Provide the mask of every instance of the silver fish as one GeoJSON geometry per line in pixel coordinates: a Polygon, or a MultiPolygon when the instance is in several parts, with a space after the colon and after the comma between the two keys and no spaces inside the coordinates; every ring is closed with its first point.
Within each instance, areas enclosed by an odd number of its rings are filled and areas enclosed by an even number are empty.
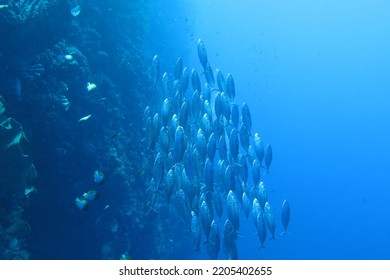
{"type": "Polygon", "coordinates": [[[159,58],[156,54],[153,58],[152,65],[152,72],[153,86],[156,86],[160,78],[160,63],[159,58]]]}
{"type": "Polygon", "coordinates": [[[200,223],[197,214],[193,211],[191,211],[191,217],[192,215],[191,222],[191,231],[194,243],[194,248],[193,250],[197,252],[200,251],[200,244],[201,236],[200,223]]]}
{"type": "Polygon", "coordinates": [[[197,90],[200,94],[201,90],[201,85],[199,76],[195,68],[193,68],[191,72],[191,78],[193,91],[195,91],[197,90]]]}
{"type": "Polygon", "coordinates": [[[249,146],[250,142],[249,135],[250,137],[249,132],[247,128],[244,124],[245,123],[241,123],[239,131],[240,139],[240,141],[241,145],[246,153],[248,153],[249,146]]]}
{"type": "Polygon", "coordinates": [[[167,97],[166,99],[164,99],[161,111],[161,116],[162,124],[165,126],[167,126],[169,120],[171,119],[172,115],[172,106],[170,101],[167,97]]]}
{"type": "Polygon", "coordinates": [[[210,258],[211,259],[215,260],[218,259],[218,256],[220,248],[220,233],[219,229],[218,224],[214,219],[211,224],[211,228],[209,236],[209,241],[206,245],[207,252],[210,258]]]}
{"type": "Polygon", "coordinates": [[[258,213],[256,226],[259,240],[260,242],[260,248],[264,248],[264,243],[266,239],[267,233],[267,228],[265,220],[263,211],[261,211],[258,213]]]}
{"type": "Polygon", "coordinates": [[[176,130],[174,141],[174,153],[176,162],[181,162],[184,154],[184,152],[186,149],[186,142],[184,129],[182,126],[178,126],[176,130]]]}
{"type": "Polygon", "coordinates": [[[225,92],[226,90],[226,84],[225,79],[222,72],[218,69],[216,69],[217,75],[217,81],[218,87],[220,92],[225,92]]]}
{"type": "Polygon", "coordinates": [[[239,150],[239,138],[237,130],[234,127],[231,131],[230,135],[229,144],[230,150],[230,154],[234,162],[237,162],[239,150]]]}
{"type": "Polygon", "coordinates": [[[200,39],[198,39],[197,44],[197,49],[199,60],[203,67],[204,68],[206,68],[206,64],[208,63],[207,52],[204,44],[202,40],[200,39]]]}
{"type": "Polygon", "coordinates": [[[214,208],[219,219],[221,220],[223,210],[222,201],[220,196],[218,192],[216,191],[214,191],[212,195],[212,200],[214,207],[214,208]]]}
{"type": "Polygon", "coordinates": [[[183,62],[182,57],[179,57],[176,62],[175,67],[175,73],[174,71],[175,80],[180,80],[182,73],[183,66],[183,62]]]}
{"type": "Polygon", "coordinates": [[[172,169],[169,169],[169,170],[165,178],[165,189],[164,187],[165,195],[167,200],[167,204],[169,204],[171,196],[172,196],[174,189],[174,173],[172,169]]]}
{"type": "Polygon", "coordinates": [[[272,234],[272,238],[270,239],[275,239],[275,228],[276,226],[274,214],[271,207],[270,203],[268,201],[265,203],[264,210],[264,216],[267,227],[271,233],[272,234]]]}
{"type": "Polygon", "coordinates": [[[237,259],[237,253],[236,238],[237,236],[233,226],[231,222],[230,222],[228,218],[225,222],[224,226],[223,239],[222,244],[223,242],[223,249],[225,256],[229,259],[237,259]]]}
{"type": "Polygon", "coordinates": [[[231,102],[234,102],[235,96],[235,84],[232,76],[229,72],[226,78],[226,88],[225,92],[226,92],[231,102]]]}
{"type": "Polygon", "coordinates": [[[248,195],[244,192],[243,191],[242,198],[242,202],[244,213],[247,219],[248,219],[251,209],[251,205],[248,195]]]}
{"type": "Polygon", "coordinates": [[[217,140],[216,136],[214,132],[213,131],[210,135],[210,136],[207,143],[207,155],[210,160],[213,161],[216,153],[217,144],[217,140]]]}
{"type": "Polygon", "coordinates": [[[248,106],[247,103],[244,102],[242,106],[241,115],[242,121],[247,128],[249,132],[250,133],[251,133],[252,123],[251,114],[248,106]]]}
{"type": "Polygon", "coordinates": [[[165,156],[166,155],[167,155],[169,151],[170,143],[170,138],[169,131],[167,127],[163,126],[160,131],[159,136],[159,140],[160,146],[165,156]]]}
{"type": "Polygon", "coordinates": [[[224,135],[221,135],[218,144],[218,150],[220,159],[225,160],[227,160],[227,149],[225,137],[224,135]]]}
{"type": "Polygon", "coordinates": [[[270,144],[269,143],[266,147],[265,154],[265,158],[264,158],[266,169],[267,170],[266,173],[268,174],[270,173],[269,169],[272,162],[272,148],[270,144]]]}
{"type": "Polygon", "coordinates": [[[289,202],[286,200],[284,200],[282,206],[281,218],[283,227],[284,227],[284,231],[282,232],[281,236],[288,233],[287,229],[290,221],[290,209],[289,202]]]}
{"type": "Polygon", "coordinates": [[[158,190],[162,182],[164,175],[164,162],[163,157],[159,152],[156,156],[154,163],[153,170],[153,177],[155,181],[156,185],[156,190],[158,190]]]}
{"type": "Polygon", "coordinates": [[[207,62],[205,67],[204,70],[205,77],[207,82],[211,87],[212,88],[214,88],[215,84],[215,79],[214,75],[213,70],[210,64],[207,62]]]}
{"type": "Polygon", "coordinates": [[[187,67],[184,67],[182,73],[180,80],[180,87],[183,94],[185,93],[188,88],[189,82],[189,71],[187,67]]]}
{"type": "Polygon", "coordinates": [[[261,175],[260,165],[259,161],[256,159],[254,159],[252,165],[252,174],[254,185],[257,186],[260,182],[260,173],[261,175]]]}
{"type": "Polygon", "coordinates": [[[231,121],[235,129],[238,130],[239,120],[239,112],[238,105],[233,103],[230,108],[231,108],[231,121]]]}
{"type": "Polygon", "coordinates": [[[200,91],[196,90],[195,90],[192,96],[192,98],[190,102],[191,107],[191,111],[193,122],[195,124],[201,111],[202,105],[202,103],[200,97],[200,91]]]}
{"type": "Polygon", "coordinates": [[[226,206],[227,210],[228,218],[231,222],[236,233],[237,232],[238,232],[240,224],[239,217],[239,211],[238,202],[233,191],[231,190],[230,190],[227,196],[227,202],[226,206]]]}
{"type": "Polygon", "coordinates": [[[254,136],[254,144],[255,152],[260,164],[260,166],[262,162],[264,157],[264,146],[263,142],[260,137],[259,133],[255,133],[254,136]]]}
{"type": "Polygon", "coordinates": [[[202,229],[202,230],[206,238],[206,243],[209,242],[209,238],[211,229],[211,224],[213,219],[212,216],[212,209],[210,209],[206,201],[204,200],[203,200],[200,207],[200,221],[202,229]]]}
{"type": "Polygon", "coordinates": [[[167,98],[171,96],[171,94],[169,88],[169,76],[167,72],[164,72],[163,77],[162,75],[163,89],[163,94],[164,92],[163,96],[167,98]]]}
{"type": "Polygon", "coordinates": [[[252,215],[255,226],[257,227],[257,218],[258,214],[262,211],[260,204],[257,198],[255,198],[253,199],[252,208],[252,215]]]}

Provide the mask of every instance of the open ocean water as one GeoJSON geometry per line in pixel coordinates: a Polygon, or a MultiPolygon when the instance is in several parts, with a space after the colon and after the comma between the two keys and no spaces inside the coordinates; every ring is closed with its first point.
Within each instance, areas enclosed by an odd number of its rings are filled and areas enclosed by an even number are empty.
{"type": "Polygon", "coordinates": [[[390,3],[383,1],[281,1],[223,1],[219,0],[147,1],[41,1],[10,1],[0,1],[0,75],[0,105],[1,130],[0,135],[0,217],[0,259],[211,259],[210,252],[218,243],[209,237],[210,223],[213,219],[219,232],[217,259],[356,260],[385,260],[390,258],[390,218],[388,204],[390,193],[390,98],[390,19],[390,3]],[[235,98],[224,97],[230,109],[235,104],[239,107],[240,125],[247,122],[241,118],[243,102],[249,106],[251,118],[249,142],[253,146],[256,131],[265,145],[272,144],[272,162],[267,175],[262,161],[260,179],[264,182],[275,221],[275,241],[269,229],[262,249],[259,240],[252,212],[246,219],[241,196],[244,191],[248,193],[251,208],[255,196],[252,163],[256,155],[245,150],[239,138],[239,155],[248,166],[246,187],[242,185],[242,162],[234,158],[233,121],[223,115],[222,134],[212,127],[208,134],[204,113],[208,111],[201,96],[201,109],[194,109],[192,69],[197,71],[205,97],[207,76],[199,57],[199,38],[203,42],[216,83],[210,93],[211,123],[216,119],[216,98],[221,95],[217,82],[217,69],[234,77],[235,98]],[[211,131],[227,140],[228,155],[220,178],[217,162],[222,158],[219,147],[213,151],[207,145],[203,161],[192,158],[186,166],[186,151],[201,151],[198,128],[205,132],[208,144],[211,131]],[[291,208],[288,234],[282,235],[282,203],[286,198],[291,208]],[[228,165],[233,169],[233,204],[227,202],[229,179],[224,170],[228,165]],[[173,106],[165,122],[163,104],[166,97],[173,106]],[[168,170],[174,173],[173,192],[169,195],[168,170]],[[175,72],[179,56],[183,63],[175,86],[175,72]],[[220,197],[223,207],[222,216],[218,218],[216,196],[220,197]],[[10,128],[7,118],[14,118],[23,128],[10,128]],[[167,72],[169,92],[164,91],[164,72],[167,72]],[[164,126],[168,132],[168,145],[162,139],[164,126]],[[26,14],[26,6],[31,4],[36,14],[26,14]],[[174,113],[178,114],[178,125],[170,124],[174,113]],[[226,230],[226,219],[233,223],[233,230],[226,230]],[[13,138],[18,143],[15,151],[10,148],[13,138]],[[99,197],[87,199],[87,191],[99,197]],[[76,198],[89,206],[76,205],[76,198]],[[183,113],[183,102],[191,108],[183,113]],[[183,127],[183,135],[177,132],[177,126],[183,127]],[[101,183],[94,171],[101,171],[101,183]],[[31,175],[31,164],[36,171],[36,176],[31,175]],[[195,164],[203,166],[197,174],[195,164]],[[198,247],[195,236],[200,236],[198,247]]]}

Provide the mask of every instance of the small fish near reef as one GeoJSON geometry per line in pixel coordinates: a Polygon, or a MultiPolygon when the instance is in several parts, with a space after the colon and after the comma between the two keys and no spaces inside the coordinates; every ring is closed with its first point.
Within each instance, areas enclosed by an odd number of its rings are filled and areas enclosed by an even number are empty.
{"type": "Polygon", "coordinates": [[[89,82],[88,82],[86,87],[88,92],[94,91],[93,90],[97,87],[95,83],[89,82]]]}
{"type": "Polygon", "coordinates": [[[103,172],[101,171],[96,170],[93,175],[94,178],[94,182],[101,185],[104,183],[106,178],[103,172]]]}
{"type": "Polygon", "coordinates": [[[89,191],[84,193],[83,196],[86,200],[91,201],[96,200],[99,196],[99,192],[95,190],[91,190],[89,191]]]}
{"type": "Polygon", "coordinates": [[[90,115],[88,115],[84,117],[82,117],[81,120],[80,118],[78,122],[81,123],[86,121],[92,117],[91,113],[90,115]]]}
{"type": "Polygon", "coordinates": [[[81,196],[83,197],[78,197],[75,199],[75,203],[79,210],[82,211],[86,211],[88,208],[88,201],[85,197],[81,196]]]}

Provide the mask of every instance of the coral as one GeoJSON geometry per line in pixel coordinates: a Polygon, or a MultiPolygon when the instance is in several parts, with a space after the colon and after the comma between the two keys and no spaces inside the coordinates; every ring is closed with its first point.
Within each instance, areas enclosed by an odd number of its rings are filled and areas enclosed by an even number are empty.
{"type": "Polygon", "coordinates": [[[47,13],[48,8],[56,3],[58,1],[52,0],[10,0],[8,5],[7,12],[4,16],[7,22],[14,25],[19,25],[27,22],[32,19],[40,17],[44,17],[47,13]]]}

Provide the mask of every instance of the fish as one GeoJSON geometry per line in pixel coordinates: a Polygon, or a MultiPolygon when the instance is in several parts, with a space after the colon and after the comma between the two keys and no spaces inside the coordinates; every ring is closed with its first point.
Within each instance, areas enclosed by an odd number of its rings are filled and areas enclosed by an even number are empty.
{"type": "Polygon", "coordinates": [[[273,158],[272,152],[272,148],[270,144],[267,144],[265,151],[265,155],[264,160],[266,168],[266,174],[268,174],[270,173],[269,169],[272,162],[272,156],[273,158]]]}
{"type": "Polygon", "coordinates": [[[231,122],[235,129],[238,130],[239,120],[239,111],[238,106],[237,104],[233,104],[230,106],[231,110],[231,122]]]}
{"type": "Polygon", "coordinates": [[[241,122],[239,131],[240,141],[241,145],[246,153],[247,154],[248,154],[249,144],[250,146],[249,132],[247,128],[243,122],[242,124],[241,122]]]}
{"type": "Polygon", "coordinates": [[[242,121],[248,130],[250,135],[251,135],[252,122],[251,115],[249,108],[246,102],[244,102],[242,106],[241,115],[242,121]]]}
{"type": "Polygon", "coordinates": [[[214,207],[216,213],[219,219],[220,220],[221,220],[223,209],[222,201],[220,196],[218,192],[216,191],[214,191],[212,195],[212,200],[214,207]]]}
{"type": "Polygon", "coordinates": [[[30,194],[38,192],[38,190],[33,186],[29,186],[31,187],[26,187],[24,191],[24,195],[28,198],[29,198],[30,194]]]}
{"type": "Polygon", "coordinates": [[[153,167],[153,177],[155,181],[156,185],[156,189],[157,191],[160,187],[164,176],[164,160],[162,155],[160,154],[162,153],[158,153],[156,156],[153,167]]]}
{"type": "Polygon", "coordinates": [[[176,130],[174,141],[174,153],[176,162],[181,162],[185,151],[186,149],[186,138],[185,134],[184,129],[182,126],[178,126],[176,130]]]}
{"type": "Polygon", "coordinates": [[[182,74],[183,68],[183,62],[182,57],[179,57],[176,62],[175,66],[175,70],[174,74],[175,80],[180,80],[182,74]]]}
{"type": "Polygon", "coordinates": [[[174,173],[172,169],[169,169],[165,178],[165,187],[164,189],[167,202],[167,204],[169,204],[171,196],[172,196],[174,189],[174,173]]]}
{"type": "Polygon", "coordinates": [[[201,227],[206,239],[206,242],[204,243],[208,243],[209,241],[209,237],[211,229],[211,224],[213,219],[212,212],[212,208],[211,210],[208,204],[205,200],[203,200],[200,207],[200,219],[201,227]]]}
{"type": "Polygon", "coordinates": [[[183,102],[180,109],[179,114],[179,125],[183,127],[187,127],[188,120],[190,112],[190,107],[188,102],[184,101],[183,102]]]}
{"type": "Polygon", "coordinates": [[[179,223],[183,223],[187,222],[188,215],[190,215],[190,213],[188,213],[189,209],[188,208],[186,196],[183,190],[184,189],[179,189],[176,193],[175,205],[178,213],[179,219],[179,223]]]}
{"type": "Polygon", "coordinates": [[[238,258],[237,254],[236,237],[237,239],[236,233],[232,224],[230,220],[228,219],[227,218],[224,225],[223,238],[222,245],[223,243],[223,250],[225,255],[229,260],[232,259],[236,259],[238,258]]]}
{"type": "Polygon", "coordinates": [[[199,91],[197,92],[201,93],[201,85],[199,76],[195,68],[193,68],[191,72],[191,78],[193,91],[199,91]]]}
{"type": "Polygon", "coordinates": [[[207,82],[211,87],[213,90],[215,83],[215,79],[214,75],[213,70],[210,64],[207,62],[205,67],[204,70],[205,77],[207,82]]]}
{"type": "Polygon", "coordinates": [[[199,38],[197,42],[197,49],[199,60],[204,69],[206,68],[206,64],[208,63],[207,52],[204,44],[202,40],[199,38]]]}
{"type": "Polygon", "coordinates": [[[271,207],[270,203],[267,201],[264,206],[264,214],[265,222],[268,228],[272,235],[271,239],[276,239],[275,236],[275,227],[276,227],[274,214],[271,207]]]}
{"type": "Polygon", "coordinates": [[[218,256],[220,248],[220,238],[221,240],[218,224],[214,219],[211,224],[211,228],[209,236],[209,241],[206,245],[207,252],[210,258],[211,259],[215,260],[218,259],[218,256]]]}
{"type": "Polygon", "coordinates": [[[261,208],[264,209],[265,205],[268,200],[268,194],[267,189],[263,181],[262,181],[258,184],[257,193],[257,197],[258,197],[261,208]]]}
{"type": "Polygon", "coordinates": [[[260,168],[260,164],[258,160],[256,159],[254,159],[252,163],[252,173],[253,181],[255,186],[259,184],[260,182],[260,174],[261,176],[260,168]]]}
{"type": "Polygon", "coordinates": [[[212,161],[214,161],[215,153],[216,155],[217,144],[217,140],[216,136],[214,132],[213,131],[210,135],[210,136],[207,143],[207,154],[208,158],[212,161]]]}
{"type": "Polygon", "coordinates": [[[87,86],[86,87],[88,92],[90,92],[97,88],[96,84],[92,82],[87,82],[87,86]]]}
{"type": "Polygon", "coordinates": [[[250,201],[248,195],[244,192],[243,191],[242,198],[242,202],[244,213],[247,219],[248,219],[251,209],[251,206],[250,201]]]}
{"type": "Polygon", "coordinates": [[[234,191],[235,189],[236,178],[235,175],[234,170],[232,166],[233,165],[228,164],[225,170],[224,181],[225,187],[227,191],[231,191],[230,190],[234,191]]]}
{"type": "Polygon", "coordinates": [[[184,94],[186,91],[188,87],[189,83],[189,72],[187,67],[184,67],[182,71],[182,73],[180,79],[180,84],[181,92],[184,94]]]}
{"type": "Polygon", "coordinates": [[[227,196],[226,206],[227,210],[228,218],[231,222],[233,226],[235,232],[238,232],[240,224],[239,217],[239,213],[238,202],[233,191],[231,190],[230,190],[227,196]]]}
{"type": "Polygon", "coordinates": [[[88,208],[88,200],[82,196],[80,197],[78,197],[75,199],[75,203],[79,210],[82,211],[86,211],[88,208]]]}
{"type": "Polygon", "coordinates": [[[256,197],[253,199],[252,208],[252,217],[255,225],[257,228],[257,217],[260,212],[262,212],[262,210],[259,202],[257,198],[256,197]]]}
{"type": "Polygon", "coordinates": [[[225,135],[221,135],[218,142],[218,150],[220,159],[225,160],[227,160],[227,147],[225,137],[225,135]]]}
{"type": "Polygon", "coordinates": [[[81,123],[86,121],[92,117],[91,113],[90,115],[88,115],[84,117],[80,118],[78,122],[81,123]]]}
{"type": "Polygon", "coordinates": [[[201,234],[200,223],[197,214],[193,211],[191,211],[191,231],[194,244],[194,249],[192,250],[196,252],[200,251],[200,246],[201,234]]]}
{"type": "Polygon", "coordinates": [[[158,55],[156,55],[153,57],[152,66],[152,72],[153,86],[151,87],[156,87],[157,84],[160,78],[160,63],[158,55]]]}
{"type": "Polygon", "coordinates": [[[203,173],[205,188],[205,190],[211,192],[213,191],[214,183],[214,165],[212,161],[208,158],[207,158],[204,164],[204,169],[203,173]]]}
{"type": "Polygon", "coordinates": [[[163,102],[163,104],[161,110],[161,116],[162,124],[165,126],[167,126],[169,120],[171,119],[172,115],[172,105],[170,99],[166,98],[165,98],[163,102]]]}
{"type": "Polygon", "coordinates": [[[265,152],[264,151],[264,146],[263,142],[260,137],[259,133],[256,132],[254,135],[254,145],[256,157],[257,157],[260,164],[261,166],[262,160],[263,162],[265,152]]]}
{"type": "Polygon", "coordinates": [[[231,74],[229,72],[226,78],[226,87],[225,85],[226,90],[225,91],[231,102],[234,102],[235,96],[235,85],[234,80],[231,74]]]}
{"type": "Polygon", "coordinates": [[[99,192],[95,190],[91,190],[87,192],[86,192],[82,195],[85,199],[89,201],[93,201],[97,199],[98,199],[99,195],[99,192]]]}
{"type": "Polygon", "coordinates": [[[247,157],[241,154],[239,156],[239,173],[242,180],[245,184],[247,184],[249,169],[248,171],[248,166],[246,158],[247,157]]]}
{"type": "Polygon", "coordinates": [[[169,130],[166,126],[162,126],[159,135],[159,140],[160,146],[162,150],[162,152],[166,155],[167,155],[170,147],[170,139],[169,130]]]}
{"type": "Polygon", "coordinates": [[[163,91],[164,95],[163,96],[167,98],[167,97],[171,96],[169,88],[169,76],[167,72],[164,72],[162,77],[163,87],[163,91]]]}
{"type": "Polygon", "coordinates": [[[230,135],[229,144],[230,150],[230,154],[234,162],[237,162],[239,150],[239,138],[237,130],[234,127],[231,131],[230,135]]]}
{"type": "Polygon", "coordinates": [[[282,204],[281,219],[284,230],[281,234],[282,237],[285,234],[289,234],[287,230],[290,220],[290,209],[289,202],[285,199],[282,204]]]}
{"type": "Polygon", "coordinates": [[[222,98],[222,96],[220,92],[218,92],[215,97],[214,106],[214,111],[217,118],[221,118],[220,117],[222,114],[223,106],[222,101],[223,103],[222,98]]]}
{"type": "Polygon", "coordinates": [[[257,216],[257,221],[256,225],[258,237],[260,242],[260,248],[264,248],[264,243],[266,239],[267,233],[267,228],[265,220],[263,211],[260,211],[257,216]]]}
{"type": "Polygon", "coordinates": [[[220,92],[226,92],[226,84],[225,79],[221,70],[217,69],[216,68],[217,78],[217,84],[220,92]]]}
{"type": "Polygon", "coordinates": [[[96,170],[93,174],[93,178],[95,183],[102,185],[105,181],[105,176],[103,172],[98,170],[96,170]]]}

